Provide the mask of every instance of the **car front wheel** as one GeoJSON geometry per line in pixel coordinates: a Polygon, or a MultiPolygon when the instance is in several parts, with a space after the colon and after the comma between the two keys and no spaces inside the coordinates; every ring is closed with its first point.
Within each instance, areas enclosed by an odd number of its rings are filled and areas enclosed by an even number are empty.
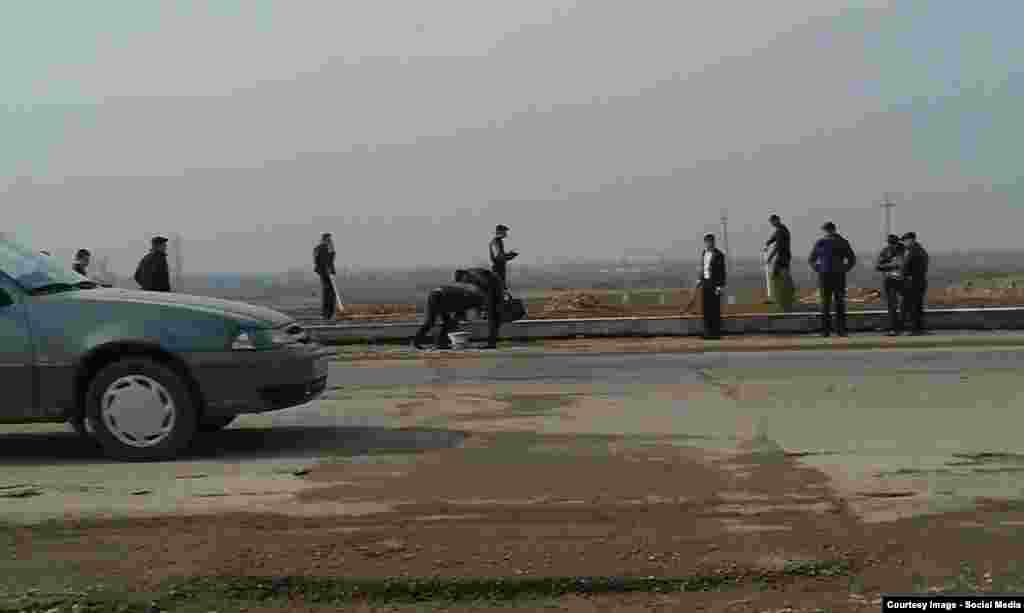
{"type": "Polygon", "coordinates": [[[138,461],[153,461],[173,459],[191,444],[197,429],[197,409],[195,401],[183,377],[170,367],[150,359],[142,358],[128,358],[109,365],[102,369],[91,382],[87,394],[86,416],[91,433],[110,457],[121,460],[138,461]]]}

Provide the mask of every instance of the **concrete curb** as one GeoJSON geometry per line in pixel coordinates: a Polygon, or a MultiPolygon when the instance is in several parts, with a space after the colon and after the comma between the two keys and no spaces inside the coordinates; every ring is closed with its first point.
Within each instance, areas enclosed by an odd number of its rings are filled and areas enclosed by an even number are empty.
{"type": "MultiPolygon", "coordinates": [[[[511,340],[549,339],[584,337],[614,337],[697,336],[704,332],[700,317],[637,317],[592,319],[522,320],[502,325],[501,338],[511,340]]],[[[926,326],[932,330],[1024,330],[1024,307],[939,309],[926,311],[926,326]]],[[[315,340],[327,344],[406,340],[411,339],[419,326],[419,322],[389,322],[381,323],[310,325],[308,329],[315,340]]],[[[723,319],[724,332],[731,334],[795,334],[815,332],[821,325],[817,315],[805,313],[777,314],[734,315],[723,319]]],[[[848,313],[849,332],[865,332],[883,330],[887,325],[887,312],[878,310],[848,313]]],[[[486,339],[486,322],[475,321],[467,326],[474,340],[486,339]]]]}

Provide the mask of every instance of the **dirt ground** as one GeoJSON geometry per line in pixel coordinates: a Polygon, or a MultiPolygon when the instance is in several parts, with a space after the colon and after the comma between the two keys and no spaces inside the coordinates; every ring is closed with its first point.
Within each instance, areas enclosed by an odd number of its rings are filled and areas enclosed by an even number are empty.
{"type": "Polygon", "coordinates": [[[137,590],[150,590],[166,577],[187,576],[650,576],[681,577],[729,572],[750,578],[736,589],[714,593],[569,597],[550,604],[567,611],[626,610],[671,610],[740,611],[791,610],[876,611],[879,593],[937,587],[963,576],[962,562],[973,565],[981,588],[1009,572],[1019,582],[1014,565],[1019,558],[1024,508],[987,501],[974,511],[881,523],[864,523],[822,474],[800,465],[798,458],[741,448],[737,453],[711,453],[659,440],[640,445],[616,438],[497,433],[472,435],[462,447],[421,453],[410,462],[322,463],[303,477],[316,487],[296,494],[302,502],[383,501],[388,507],[375,514],[341,517],[292,517],[252,513],[96,521],[68,525],[65,533],[21,526],[13,531],[7,554],[14,564],[60,564],[97,580],[117,578],[137,590]],[[852,577],[782,577],[765,584],[760,575],[799,561],[848,562],[852,577]]]}

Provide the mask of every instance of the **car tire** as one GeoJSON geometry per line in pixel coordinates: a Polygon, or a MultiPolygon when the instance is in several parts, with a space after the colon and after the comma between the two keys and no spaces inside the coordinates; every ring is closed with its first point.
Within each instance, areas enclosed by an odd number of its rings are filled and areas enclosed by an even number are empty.
{"type": "Polygon", "coordinates": [[[229,415],[227,416],[205,417],[199,422],[198,431],[201,432],[208,433],[217,432],[224,429],[234,421],[237,415],[229,415]]]}
{"type": "Polygon", "coordinates": [[[86,395],[86,416],[91,434],[110,458],[127,461],[157,461],[174,459],[192,443],[197,430],[198,411],[196,401],[183,376],[167,365],[145,358],[127,358],[104,367],[91,381],[86,395]]]}

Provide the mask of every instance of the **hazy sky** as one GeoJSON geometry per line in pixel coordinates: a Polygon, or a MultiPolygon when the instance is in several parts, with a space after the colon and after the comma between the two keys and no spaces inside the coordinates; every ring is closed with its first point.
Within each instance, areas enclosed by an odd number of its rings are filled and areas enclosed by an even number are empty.
{"type": "Polygon", "coordinates": [[[716,231],[721,209],[729,210],[731,248],[737,256],[754,256],[767,236],[766,215],[775,210],[791,224],[798,252],[807,249],[824,219],[833,219],[860,250],[874,250],[880,242],[881,213],[873,204],[886,190],[896,193],[895,229],[915,229],[931,250],[1019,246],[1022,221],[1019,149],[1023,141],[1024,45],[1018,31],[1024,12],[1020,0],[959,1],[719,0],[454,1],[233,0],[81,2],[34,0],[0,8],[0,197],[6,226],[40,247],[63,253],[83,245],[112,258],[115,270],[131,270],[153,233],[185,235],[186,268],[193,271],[273,271],[308,265],[319,232],[334,231],[341,261],[362,267],[468,263],[483,256],[495,223],[512,226],[509,242],[529,263],[562,256],[613,257],[646,251],[691,256],[705,231],[716,231]]]}

